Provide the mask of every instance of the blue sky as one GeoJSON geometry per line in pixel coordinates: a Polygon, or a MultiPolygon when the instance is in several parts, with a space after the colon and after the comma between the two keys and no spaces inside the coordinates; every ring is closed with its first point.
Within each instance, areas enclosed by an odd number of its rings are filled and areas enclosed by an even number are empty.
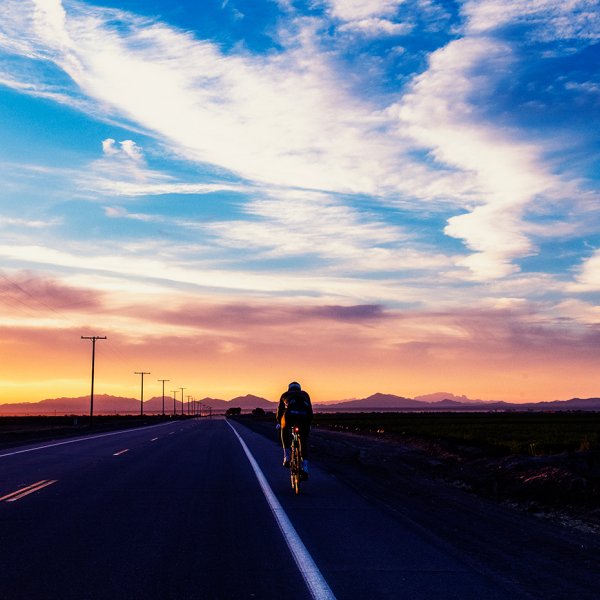
{"type": "MultiPolygon", "coordinates": [[[[159,352],[169,338],[193,361],[178,376],[190,380],[200,352],[204,362],[197,383],[209,394],[243,392],[252,378],[255,392],[275,393],[271,365],[284,377],[296,369],[328,399],[336,399],[335,382],[344,381],[339,397],[384,390],[411,395],[446,389],[479,397],[546,399],[550,395],[594,395],[593,353],[597,351],[600,279],[599,201],[600,61],[600,7],[598,1],[536,2],[397,0],[206,0],[202,2],[3,0],[0,27],[0,251],[3,273],[5,356],[12,355],[11,340],[29,338],[32,347],[18,346],[21,359],[39,348],[49,331],[61,331],[68,357],[68,333],[96,328],[113,333],[114,387],[129,385],[118,363],[139,369],[140,329],[146,333],[147,361],[177,369],[159,352]],[[65,295],[96,298],[96,311],[55,302],[65,295]],[[282,340],[290,338],[305,348],[282,360],[282,340]],[[578,383],[557,382],[556,369],[576,371],[578,383]]],[[[66,373],[43,373],[38,383],[24,382],[14,373],[2,373],[10,396],[81,385],[82,380],[66,373]]]]}

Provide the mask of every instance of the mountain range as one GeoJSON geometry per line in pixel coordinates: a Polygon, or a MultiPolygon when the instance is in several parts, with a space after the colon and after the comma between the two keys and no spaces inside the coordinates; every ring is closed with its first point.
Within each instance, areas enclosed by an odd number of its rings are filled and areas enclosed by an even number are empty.
{"type": "MultiPolygon", "coordinates": [[[[376,393],[366,398],[324,403],[315,403],[315,410],[323,412],[381,412],[413,410],[432,411],[513,411],[600,410],[600,398],[572,399],[541,402],[517,403],[498,401],[473,400],[466,397],[444,392],[438,392],[432,394],[410,398],[390,394],[376,393]]],[[[29,403],[14,403],[0,404],[0,415],[81,414],[89,414],[90,404],[89,395],[75,398],[55,398],[29,403]]],[[[277,403],[255,395],[248,394],[227,400],[206,397],[198,401],[206,410],[211,409],[216,413],[221,413],[232,407],[239,407],[246,412],[260,407],[265,410],[276,410],[277,403]]],[[[140,410],[140,399],[105,395],[94,395],[94,414],[138,414],[140,410]]],[[[156,396],[144,402],[144,413],[162,413],[162,396],[156,396]]],[[[165,396],[165,412],[172,415],[174,406],[173,397],[165,396]]],[[[181,414],[182,408],[181,401],[175,400],[175,412],[181,414]]],[[[187,414],[187,405],[182,410],[187,414]]]]}

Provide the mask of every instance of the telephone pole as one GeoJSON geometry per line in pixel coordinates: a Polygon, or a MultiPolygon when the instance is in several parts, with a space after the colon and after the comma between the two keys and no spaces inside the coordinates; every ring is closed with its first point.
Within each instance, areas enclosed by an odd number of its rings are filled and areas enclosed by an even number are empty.
{"type": "Polygon", "coordinates": [[[187,389],[188,388],[181,387],[181,393],[182,411],[182,416],[184,416],[184,393],[183,393],[185,389],[187,389]]]}
{"type": "Polygon", "coordinates": [[[171,390],[171,391],[173,394],[173,416],[176,416],[176,398],[177,390],[171,390]]]}
{"type": "Polygon", "coordinates": [[[94,382],[95,360],[95,348],[96,340],[100,339],[103,340],[107,340],[106,336],[81,336],[81,340],[82,339],[92,340],[92,358],[91,381],[90,408],[90,421],[89,426],[92,427],[93,412],[94,390],[94,382]]]}
{"type": "Polygon", "coordinates": [[[165,404],[164,406],[165,398],[165,382],[169,382],[171,380],[163,379],[158,379],[158,381],[162,382],[162,415],[164,418],[165,414],[165,404]]]}
{"type": "Polygon", "coordinates": [[[135,372],[135,374],[137,374],[141,375],[141,401],[140,412],[140,416],[143,416],[143,387],[144,375],[146,374],[150,374],[150,372],[135,372]]]}

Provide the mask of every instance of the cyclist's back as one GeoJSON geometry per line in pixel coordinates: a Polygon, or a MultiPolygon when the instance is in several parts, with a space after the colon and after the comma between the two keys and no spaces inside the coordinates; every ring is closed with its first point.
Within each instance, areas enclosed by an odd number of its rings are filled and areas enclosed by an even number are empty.
{"type": "Polygon", "coordinates": [[[311,400],[309,394],[303,390],[298,382],[293,382],[288,385],[288,390],[282,394],[277,411],[277,420],[281,427],[281,439],[284,452],[284,466],[289,466],[291,438],[290,429],[293,426],[297,426],[299,431],[304,477],[306,480],[308,471],[308,437],[313,416],[313,412],[311,400]]]}

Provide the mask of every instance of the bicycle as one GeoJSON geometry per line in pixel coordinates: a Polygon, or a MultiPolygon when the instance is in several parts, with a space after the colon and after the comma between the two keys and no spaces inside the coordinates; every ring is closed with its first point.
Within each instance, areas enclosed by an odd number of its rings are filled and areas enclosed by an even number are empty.
{"type": "Polygon", "coordinates": [[[291,444],[290,470],[291,484],[296,494],[299,494],[300,482],[302,479],[302,475],[301,470],[302,464],[301,447],[298,426],[293,426],[291,430],[292,441],[291,444]]]}

